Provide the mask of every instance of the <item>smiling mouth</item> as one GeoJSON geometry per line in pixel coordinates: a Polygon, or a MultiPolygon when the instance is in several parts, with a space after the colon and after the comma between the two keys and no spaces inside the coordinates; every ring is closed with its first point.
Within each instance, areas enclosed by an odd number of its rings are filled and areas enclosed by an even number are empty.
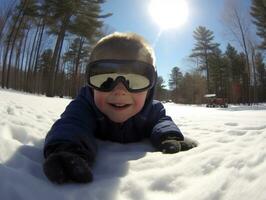
{"type": "Polygon", "coordinates": [[[123,109],[128,107],[132,104],[118,104],[114,103],[110,103],[108,104],[117,109],[123,109]]]}

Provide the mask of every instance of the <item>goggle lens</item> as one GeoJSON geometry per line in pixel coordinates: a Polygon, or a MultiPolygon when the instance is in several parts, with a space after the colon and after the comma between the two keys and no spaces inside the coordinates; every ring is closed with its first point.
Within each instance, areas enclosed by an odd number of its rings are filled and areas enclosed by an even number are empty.
{"type": "Polygon", "coordinates": [[[103,61],[98,61],[89,65],[88,76],[89,74],[88,80],[88,84],[92,87],[98,90],[103,91],[111,91],[120,81],[124,84],[128,91],[133,92],[138,92],[146,90],[150,88],[155,84],[156,76],[157,74],[152,65],[140,61],[110,60],[101,60],[103,61]]]}
{"type": "Polygon", "coordinates": [[[98,88],[106,90],[111,89],[113,89],[114,84],[117,82],[118,82],[118,78],[120,78],[120,81],[124,83],[128,87],[131,89],[136,90],[146,88],[150,85],[150,81],[145,77],[141,75],[135,74],[123,74],[112,73],[108,74],[100,74],[90,77],[90,83],[94,86],[98,88]]]}

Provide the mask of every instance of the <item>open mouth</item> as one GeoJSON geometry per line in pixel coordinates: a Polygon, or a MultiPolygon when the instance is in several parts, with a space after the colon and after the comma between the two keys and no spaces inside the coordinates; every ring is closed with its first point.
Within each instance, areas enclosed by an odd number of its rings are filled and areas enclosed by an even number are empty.
{"type": "Polygon", "coordinates": [[[119,109],[123,109],[128,107],[132,104],[126,104],[114,103],[110,103],[108,104],[115,108],[119,109]]]}

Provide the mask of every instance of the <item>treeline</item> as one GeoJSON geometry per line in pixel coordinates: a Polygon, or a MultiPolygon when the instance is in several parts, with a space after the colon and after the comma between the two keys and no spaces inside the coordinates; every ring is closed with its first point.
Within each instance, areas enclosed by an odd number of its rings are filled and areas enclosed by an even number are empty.
{"type": "Polygon", "coordinates": [[[247,15],[242,15],[241,10],[236,5],[229,7],[226,11],[224,21],[225,28],[228,28],[229,32],[233,37],[240,48],[239,52],[232,44],[228,43],[224,53],[220,48],[220,44],[215,42],[213,32],[204,26],[200,26],[194,31],[193,36],[195,40],[195,45],[189,57],[195,64],[194,70],[183,75],[179,67],[174,67],[171,72],[169,81],[168,82],[169,90],[166,90],[166,86],[162,77],[158,78],[156,98],[162,100],[171,100],[175,102],[182,103],[200,104],[205,102],[204,95],[208,93],[216,94],[217,97],[222,97],[227,99],[228,103],[245,103],[250,104],[266,101],[266,66],[265,62],[266,38],[266,5],[260,0],[253,0],[250,10],[253,25],[257,28],[256,36],[250,35],[251,24],[247,23],[247,15]],[[259,35],[260,42],[257,41],[259,35]]]}
{"type": "Polygon", "coordinates": [[[48,96],[60,95],[61,96],[65,95],[74,97],[81,86],[85,84],[86,80],[85,73],[88,61],[90,49],[97,40],[105,34],[103,19],[111,15],[109,13],[102,16],[100,7],[104,0],[66,0],[62,1],[56,0],[46,0],[42,1],[32,0],[13,0],[1,5],[0,18],[0,79],[2,88],[11,88],[28,92],[45,94],[48,96]]]}
{"type": "Polygon", "coordinates": [[[208,93],[214,94],[218,97],[222,97],[227,99],[228,103],[250,103],[266,102],[266,67],[261,53],[256,54],[253,61],[252,67],[254,67],[255,73],[248,74],[245,62],[246,62],[244,53],[238,53],[234,47],[228,44],[226,51],[222,54],[221,50],[217,49],[211,54],[209,55],[208,62],[208,66],[209,80],[207,81],[206,68],[204,65],[200,65],[191,72],[183,74],[177,66],[173,68],[170,74],[170,78],[168,82],[168,91],[162,77],[158,78],[156,94],[156,98],[162,100],[168,100],[170,99],[175,102],[179,103],[200,104],[206,102],[204,95],[208,93]],[[251,78],[251,82],[248,81],[249,75],[251,78]]]}
{"type": "MultiPolygon", "coordinates": [[[[75,97],[80,87],[86,84],[86,69],[91,49],[98,39],[109,32],[104,23],[104,19],[110,16],[110,12],[102,16],[101,7],[105,0],[67,0],[63,1],[55,0],[13,0],[1,5],[0,10],[0,82],[2,88],[11,88],[28,92],[44,94],[48,96],[70,96],[75,97]]],[[[224,27],[236,42],[228,44],[226,50],[222,51],[219,43],[215,42],[213,31],[201,25],[194,31],[195,45],[190,54],[189,58],[194,67],[192,71],[183,74],[178,67],[173,67],[170,76],[167,89],[163,79],[159,76],[156,88],[156,98],[162,100],[170,100],[181,103],[203,103],[205,93],[214,93],[218,96],[227,98],[230,103],[250,103],[266,101],[266,71],[265,61],[266,37],[266,7],[262,0],[253,0],[249,12],[252,17],[252,23],[256,30],[257,35],[253,36],[249,33],[252,25],[245,22],[248,15],[245,11],[243,16],[238,5],[227,7],[224,19],[224,27]]]]}

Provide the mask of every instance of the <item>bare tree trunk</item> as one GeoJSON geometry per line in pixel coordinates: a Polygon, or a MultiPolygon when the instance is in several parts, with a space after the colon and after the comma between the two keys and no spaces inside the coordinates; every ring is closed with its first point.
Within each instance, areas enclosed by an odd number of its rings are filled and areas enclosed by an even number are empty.
{"type": "Polygon", "coordinates": [[[33,78],[34,79],[32,71],[33,71],[32,68],[33,55],[35,48],[36,39],[38,34],[38,30],[39,31],[37,27],[35,34],[31,49],[30,57],[29,58],[29,63],[28,70],[27,74],[26,83],[28,90],[28,91],[33,92],[34,92],[33,89],[32,82],[29,80],[33,78]]]}
{"type": "Polygon", "coordinates": [[[247,69],[246,67],[247,77],[248,75],[247,80],[247,88],[246,88],[248,104],[252,103],[251,102],[250,95],[250,65],[248,51],[246,43],[246,37],[244,31],[243,26],[240,19],[239,15],[235,7],[234,9],[234,13],[237,20],[237,24],[240,31],[241,41],[242,46],[243,44],[243,48],[245,55],[246,65],[247,69]]]}
{"type": "Polygon", "coordinates": [[[67,15],[63,21],[59,32],[54,50],[52,59],[51,64],[51,71],[52,73],[50,77],[52,78],[50,82],[49,80],[49,88],[47,92],[47,96],[54,96],[54,93],[56,80],[58,69],[58,57],[60,57],[60,56],[59,52],[61,51],[65,35],[66,29],[67,26],[70,20],[70,16],[67,15]]]}
{"type": "MultiPolygon", "coordinates": [[[[25,36],[24,39],[23,52],[21,57],[20,70],[19,86],[20,91],[23,88],[24,80],[23,65],[24,67],[24,60],[26,49],[27,44],[28,36],[30,29],[30,27],[27,31],[25,36]]],[[[26,69],[25,70],[26,72],[26,69]]]]}
{"type": "Polygon", "coordinates": [[[10,44],[18,22],[20,16],[22,12],[22,9],[21,12],[19,14],[17,19],[14,23],[13,28],[12,26],[11,31],[7,38],[7,42],[5,51],[3,61],[2,79],[2,82],[1,85],[3,89],[6,85],[6,81],[5,77],[6,71],[5,73],[6,69],[7,59],[9,52],[10,44]]]}
{"type": "Polygon", "coordinates": [[[11,65],[13,52],[14,48],[18,35],[20,29],[25,15],[24,9],[26,8],[28,2],[29,1],[25,0],[23,7],[23,9],[21,9],[22,13],[22,15],[19,21],[18,26],[15,30],[15,32],[13,40],[11,47],[11,50],[9,56],[8,68],[7,73],[6,87],[9,88],[10,72],[11,65]]]}
{"type": "Polygon", "coordinates": [[[75,60],[74,74],[74,78],[72,92],[73,95],[76,96],[78,91],[79,85],[79,78],[78,78],[80,74],[78,74],[80,65],[80,59],[83,46],[84,42],[84,39],[82,38],[80,38],[79,43],[79,47],[77,56],[75,60]]]}
{"type": "Polygon", "coordinates": [[[23,41],[23,38],[21,38],[19,44],[19,45],[16,52],[15,69],[14,67],[15,71],[14,84],[14,88],[17,89],[18,89],[18,84],[19,68],[19,63],[20,65],[19,60],[21,54],[21,50],[23,41]]]}
{"type": "Polygon", "coordinates": [[[252,47],[252,52],[251,57],[252,63],[253,79],[254,83],[253,84],[253,102],[256,103],[257,103],[258,98],[257,97],[257,80],[256,75],[255,60],[255,49],[252,45],[251,49],[252,47]]]}
{"type": "MultiPolygon", "coordinates": [[[[39,56],[40,48],[42,43],[42,39],[45,25],[44,21],[43,19],[41,26],[41,30],[38,38],[37,47],[35,62],[34,67],[34,77],[38,76],[36,75],[38,64],[39,56]]],[[[35,82],[35,87],[37,90],[38,86],[39,81],[37,79],[35,82]]]]}
{"type": "Polygon", "coordinates": [[[207,82],[207,89],[208,93],[212,92],[210,90],[210,80],[209,69],[208,56],[206,48],[205,51],[205,60],[206,68],[207,82]]]}
{"type": "Polygon", "coordinates": [[[25,67],[24,78],[24,82],[23,87],[24,91],[28,91],[27,84],[27,80],[28,72],[30,67],[29,66],[30,49],[29,46],[30,46],[30,42],[27,46],[29,48],[26,48],[26,58],[25,67]]]}
{"type": "Polygon", "coordinates": [[[2,63],[1,65],[3,51],[3,46],[1,44],[1,40],[0,43],[0,73],[1,71],[0,76],[0,81],[2,77],[2,73],[1,75],[2,71],[2,63]]]}
{"type": "Polygon", "coordinates": [[[59,85],[58,84],[58,74],[60,71],[60,61],[62,48],[64,40],[62,40],[60,46],[58,55],[56,65],[55,77],[54,84],[54,94],[57,94],[62,95],[60,94],[61,92],[61,88],[60,90],[61,86],[59,85]]]}

